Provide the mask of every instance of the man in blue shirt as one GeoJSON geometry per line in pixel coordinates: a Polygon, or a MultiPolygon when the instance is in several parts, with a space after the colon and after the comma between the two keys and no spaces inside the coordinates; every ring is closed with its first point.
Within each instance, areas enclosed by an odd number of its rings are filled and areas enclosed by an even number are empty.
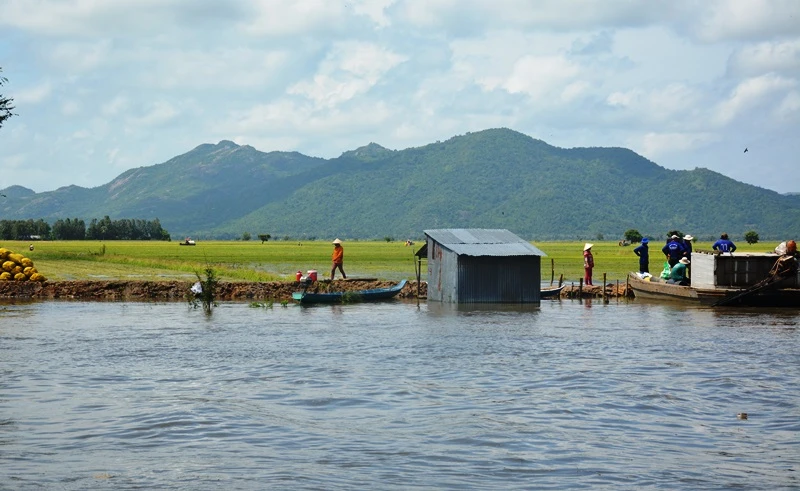
{"type": "Polygon", "coordinates": [[[635,248],[633,251],[639,258],[639,273],[649,273],[649,251],[648,247],[649,239],[645,237],[641,241],[641,245],[635,248]]]}
{"type": "Polygon", "coordinates": [[[728,233],[723,233],[720,238],[712,245],[712,249],[719,252],[724,253],[732,253],[736,250],[736,246],[733,242],[728,239],[728,233]]]}
{"type": "Polygon", "coordinates": [[[676,235],[672,235],[670,241],[662,248],[662,252],[664,253],[666,257],[670,267],[675,266],[678,262],[684,255],[686,251],[683,245],[680,241],[680,238],[676,235]]]}

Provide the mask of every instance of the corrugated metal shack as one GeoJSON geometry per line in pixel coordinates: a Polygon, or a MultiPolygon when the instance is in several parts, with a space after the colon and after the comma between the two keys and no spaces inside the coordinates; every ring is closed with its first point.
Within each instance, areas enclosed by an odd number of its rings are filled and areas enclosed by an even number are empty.
{"type": "Polygon", "coordinates": [[[424,231],[426,238],[428,273],[428,300],[452,303],[540,303],[541,258],[547,254],[506,229],[437,229],[424,231]]]}

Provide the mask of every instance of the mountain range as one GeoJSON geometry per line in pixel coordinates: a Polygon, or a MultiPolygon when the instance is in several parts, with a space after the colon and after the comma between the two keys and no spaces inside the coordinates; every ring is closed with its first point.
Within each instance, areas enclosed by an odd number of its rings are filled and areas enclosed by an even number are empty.
{"type": "Polygon", "coordinates": [[[707,241],[726,231],[734,239],[753,229],[765,240],[800,237],[800,193],[782,194],[734,180],[708,169],[668,170],[625,148],[559,148],[510,129],[501,128],[469,133],[419,147],[391,151],[374,142],[331,159],[314,158],[295,152],[263,152],[225,140],[215,144],[204,144],[160,164],[127,170],[109,183],[93,188],[69,186],[40,194],[16,184],[1,191],[0,212],[5,219],[43,219],[48,222],[68,218],[155,219],[175,238],[236,239],[245,234],[267,234],[280,239],[329,239],[420,238],[426,228],[506,228],[529,240],[617,239],[629,228],[652,237],[662,237],[669,230],[679,230],[707,241]]]}

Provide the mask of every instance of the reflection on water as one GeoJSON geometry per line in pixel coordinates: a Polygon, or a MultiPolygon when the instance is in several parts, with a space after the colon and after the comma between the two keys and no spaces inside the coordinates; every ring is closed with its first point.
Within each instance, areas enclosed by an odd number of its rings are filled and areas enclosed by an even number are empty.
{"type": "Polygon", "coordinates": [[[467,308],[411,302],[304,307],[253,308],[243,303],[224,303],[209,317],[182,304],[55,302],[6,305],[0,312],[0,489],[397,489],[422,488],[519,489],[786,489],[799,487],[800,365],[797,312],[728,310],[595,299],[591,301],[543,301],[539,309],[490,306],[467,308]]]}

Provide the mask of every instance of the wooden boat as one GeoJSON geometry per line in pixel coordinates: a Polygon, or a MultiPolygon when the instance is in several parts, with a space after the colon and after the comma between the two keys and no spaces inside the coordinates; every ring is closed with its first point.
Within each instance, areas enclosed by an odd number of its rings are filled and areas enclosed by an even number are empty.
{"type": "Polygon", "coordinates": [[[692,256],[691,270],[692,286],[683,286],[669,283],[657,277],[642,278],[638,273],[630,273],[628,277],[629,285],[637,298],[679,301],[711,306],[786,307],[800,308],[800,273],[787,270],[788,274],[776,275],[780,256],[773,254],[743,254],[735,256],[714,254],[697,251],[692,256]]]}
{"type": "MultiPolygon", "coordinates": [[[[687,286],[683,286],[676,284],[671,284],[655,276],[643,278],[636,273],[629,273],[628,281],[630,287],[633,291],[636,298],[640,298],[662,300],[675,300],[700,304],[701,298],[698,294],[698,289],[687,286]]],[[[720,298],[724,297],[725,293],[720,293],[720,298]]]]}
{"type": "Polygon", "coordinates": [[[395,297],[403,288],[406,284],[408,280],[402,280],[396,285],[389,288],[381,288],[343,292],[338,292],[316,293],[304,291],[296,292],[292,294],[294,300],[302,304],[331,303],[343,303],[372,301],[389,299],[395,297]]]}
{"type": "Polygon", "coordinates": [[[555,288],[545,289],[540,290],[540,298],[544,299],[545,298],[557,298],[560,296],[560,292],[566,287],[564,285],[555,288]]]}

